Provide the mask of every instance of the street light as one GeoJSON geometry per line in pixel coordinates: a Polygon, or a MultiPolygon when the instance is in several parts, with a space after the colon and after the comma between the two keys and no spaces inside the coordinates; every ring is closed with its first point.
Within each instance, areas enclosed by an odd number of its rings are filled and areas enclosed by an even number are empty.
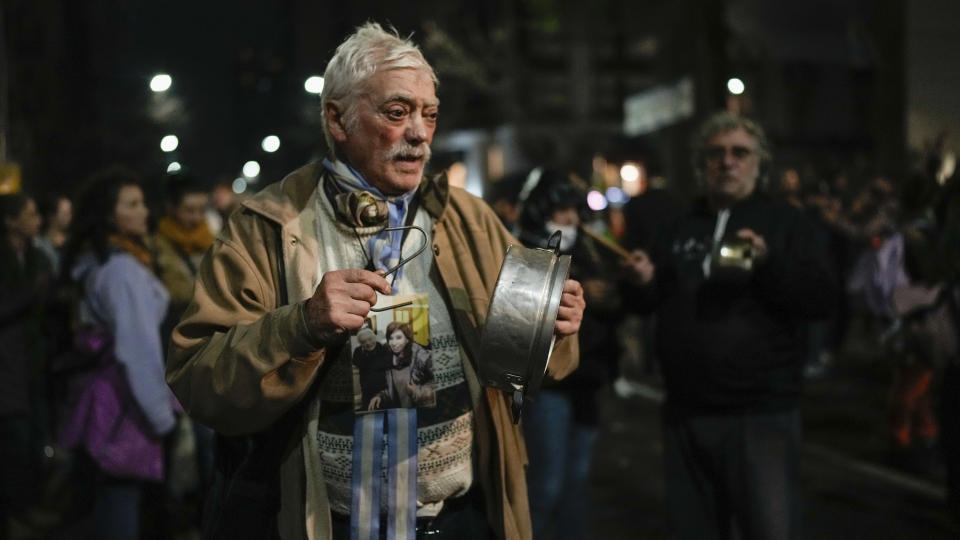
{"type": "Polygon", "coordinates": [[[179,143],[178,138],[174,135],[167,135],[162,138],[160,144],[161,150],[165,152],[171,152],[177,149],[179,143]]]}
{"type": "Polygon", "coordinates": [[[174,173],[179,172],[182,168],[181,164],[179,162],[175,161],[169,164],[166,169],[167,173],[174,173]]]}
{"type": "Polygon", "coordinates": [[[161,73],[154,75],[150,82],[150,87],[152,91],[157,93],[164,92],[170,88],[172,84],[172,80],[171,76],[165,73],[161,73]]]}
{"type": "Polygon", "coordinates": [[[620,175],[623,180],[628,183],[633,182],[639,179],[640,173],[639,168],[635,165],[631,163],[626,163],[621,167],[620,171],[620,175]]]}
{"type": "Polygon", "coordinates": [[[607,200],[612,204],[621,204],[626,203],[629,198],[623,190],[615,186],[612,186],[606,189],[605,195],[607,200]]]}
{"type": "Polygon", "coordinates": [[[280,146],[280,140],[278,136],[273,135],[269,135],[264,138],[261,145],[263,150],[268,153],[272,153],[277,151],[280,146]]]}
{"type": "Polygon", "coordinates": [[[247,181],[243,178],[236,178],[232,184],[232,188],[233,192],[237,194],[241,194],[245,192],[248,186],[247,181]]]}
{"type": "Polygon", "coordinates": [[[730,78],[727,83],[727,88],[730,93],[734,95],[741,95],[745,90],[745,84],[741,79],[737,78],[730,78]]]}
{"type": "Polygon", "coordinates": [[[261,168],[258,162],[252,160],[244,163],[242,170],[243,176],[249,179],[257,177],[260,173],[261,168]]]}
{"type": "Polygon", "coordinates": [[[304,86],[305,90],[309,93],[316,94],[321,94],[324,86],[324,81],[323,77],[314,75],[306,79],[304,86]]]}
{"type": "Polygon", "coordinates": [[[607,206],[607,200],[601,192],[595,190],[591,190],[587,195],[587,199],[588,207],[593,210],[598,211],[605,209],[607,206]]]}

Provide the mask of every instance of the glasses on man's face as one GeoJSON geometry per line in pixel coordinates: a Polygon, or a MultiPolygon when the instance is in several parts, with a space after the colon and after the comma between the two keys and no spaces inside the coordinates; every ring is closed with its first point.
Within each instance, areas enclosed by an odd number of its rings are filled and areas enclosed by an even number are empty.
{"type": "Polygon", "coordinates": [[[717,162],[722,161],[729,152],[735,160],[741,161],[745,159],[755,152],[754,150],[748,147],[739,145],[729,147],[721,146],[708,146],[705,151],[705,156],[708,161],[717,162]]]}

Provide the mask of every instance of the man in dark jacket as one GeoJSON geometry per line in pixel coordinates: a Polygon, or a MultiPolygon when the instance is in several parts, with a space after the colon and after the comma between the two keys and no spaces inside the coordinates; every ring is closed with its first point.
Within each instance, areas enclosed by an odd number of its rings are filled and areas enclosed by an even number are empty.
{"type": "Polygon", "coordinates": [[[764,131],[754,122],[722,112],[705,121],[694,144],[694,165],[706,187],[706,194],[658,238],[650,256],[637,250],[631,266],[642,286],[640,304],[655,308],[659,317],[658,346],[667,393],[664,415],[664,446],[668,510],[677,538],[726,538],[736,528],[745,539],[784,539],[800,537],[800,517],[797,478],[801,440],[801,426],[798,408],[803,362],[798,330],[801,320],[827,311],[836,292],[834,280],[821,254],[826,245],[801,212],[757,193],[757,185],[771,158],[764,131]]]}

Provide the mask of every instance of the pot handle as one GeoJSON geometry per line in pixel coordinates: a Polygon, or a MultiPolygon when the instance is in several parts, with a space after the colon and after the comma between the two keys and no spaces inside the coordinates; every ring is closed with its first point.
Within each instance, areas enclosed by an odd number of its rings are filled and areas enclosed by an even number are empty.
{"type": "Polygon", "coordinates": [[[553,251],[556,256],[560,256],[559,255],[561,240],[561,231],[557,230],[552,233],[548,239],[547,244],[547,249],[553,251]]]}

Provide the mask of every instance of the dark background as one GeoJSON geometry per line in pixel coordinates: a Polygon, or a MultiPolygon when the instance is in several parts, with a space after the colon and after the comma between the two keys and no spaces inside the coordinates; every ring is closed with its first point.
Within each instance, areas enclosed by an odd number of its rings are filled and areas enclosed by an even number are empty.
{"type": "Polygon", "coordinates": [[[877,173],[904,178],[936,133],[960,124],[960,106],[954,92],[960,45],[950,25],[960,14],[958,3],[945,0],[818,0],[770,2],[759,0],[677,0],[668,2],[532,0],[389,2],[114,0],[3,0],[0,66],[0,130],[6,134],[6,160],[19,163],[27,190],[69,190],[88,174],[106,164],[120,161],[157,183],[174,159],[209,183],[238,177],[243,163],[254,158],[262,164],[260,187],[324,152],[317,96],[304,92],[304,79],[321,74],[335,47],[356,26],[369,19],[394,25],[403,35],[412,34],[440,76],[441,115],[435,169],[463,159],[478,187],[522,167],[545,162],[590,176],[593,156],[600,155],[610,162],[637,161],[676,180],[682,191],[694,187],[686,149],[694,125],[709,113],[732,106],[762,121],[772,137],[778,165],[802,168],[806,177],[817,178],[842,169],[862,178],[877,173]],[[623,133],[624,100],[633,94],[676,81],[689,76],[695,87],[694,116],[639,137],[623,133]],[[162,95],[149,91],[148,82],[158,71],[171,74],[174,86],[162,95]],[[278,134],[283,144],[276,154],[263,153],[259,143],[266,134],[278,134]],[[738,98],[728,95],[725,81],[734,75],[746,82],[747,92],[738,98]],[[159,150],[161,136],[176,133],[181,145],[170,155],[159,150]],[[484,156],[492,145],[501,148],[504,166],[491,166],[484,156]]]}

